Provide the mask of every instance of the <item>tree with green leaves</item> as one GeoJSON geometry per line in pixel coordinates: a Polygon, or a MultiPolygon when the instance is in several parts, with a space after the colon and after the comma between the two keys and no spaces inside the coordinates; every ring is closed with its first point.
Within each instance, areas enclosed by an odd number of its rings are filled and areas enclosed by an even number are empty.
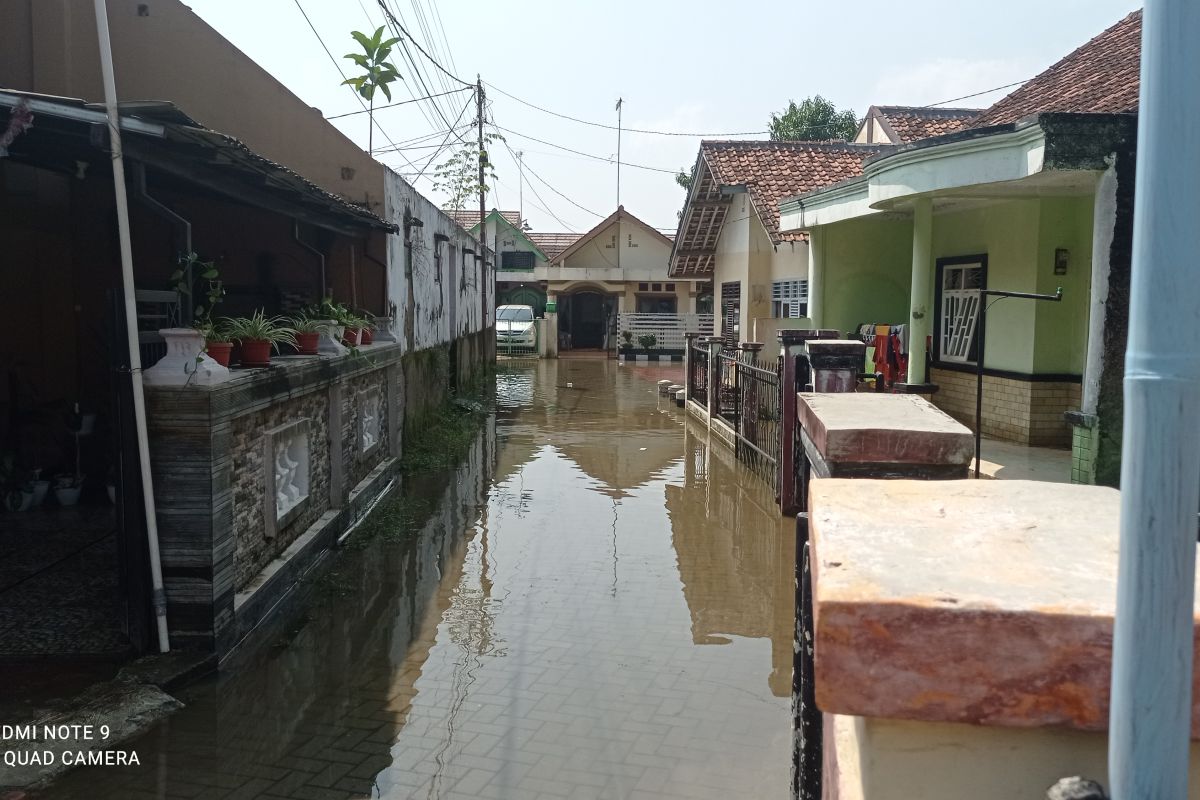
{"type": "Polygon", "coordinates": [[[678,185],[686,191],[690,191],[693,180],[693,175],[691,171],[685,168],[681,168],[679,172],[675,175],[675,180],[678,185]]]}
{"type": "Polygon", "coordinates": [[[494,142],[504,142],[504,137],[498,133],[486,133],[484,137],[484,149],[481,153],[475,144],[462,146],[434,169],[434,189],[445,192],[449,197],[446,207],[455,211],[460,211],[467,207],[468,201],[482,193],[490,191],[489,183],[496,181],[496,175],[487,154],[487,148],[494,142]],[[479,183],[479,170],[480,158],[484,166],[484,184],[479,183]]]}
{"type": "Polygon", "coordinates": [[[836,139],[852,140],[857,132],[858,122],[854,112],[849,109],[839,111],[832,103],[818,94],[798,104],[791,100],[782,114],[771,114],[769,128],[771,140],[795,140],[814,141],[836,139]]]}
{"type": "Polygon", "coordinates": [[[381,91],[390,103],[392,98],[390,84],[399,79],[403,79],[394,65],[387,60],[394,45],[400,40],[395,37],[383,40],[384,27],[379,27],[370,37],[359,31],[352,31],[351,35],[363,49],[363,52],[346,54],[344,58],[351,60],[365,72],[360,75],[348,78],[341,85],[351,85],[359,95],[368,101],[369,125],[368,152],[373,151],[373,118],[374,98],[376,91],[381,91]]]}

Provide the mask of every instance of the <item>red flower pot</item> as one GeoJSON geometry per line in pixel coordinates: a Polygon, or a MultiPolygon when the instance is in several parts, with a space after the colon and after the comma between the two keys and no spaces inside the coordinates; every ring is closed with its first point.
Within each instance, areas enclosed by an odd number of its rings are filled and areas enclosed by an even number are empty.
{"type": "Polygon", "coordinates": [[[241,362],[243,367],[264,367],[269,366],[270,362],[272,345],[270,341],[254,340],[242,340],[241,345],[241,362]]]}
{"type": "Polygon", "coordinates": [[[348,326],[344,328],[343,337],[343,341],[348,345],[354,346],[359,344],[359,336],[360,332],[358,328],[353,328],[348,326]]]}
{"type": "Polygon", "coordinates": [[[314,333],[300,333],[296,335],[297,348],[299,353],[303,355],[317,355],[320,337],[320,333],[312,332],[314,333]]]}
{"type": "Polygon", "coordinates": [[[208,342],[206,345],[207,354],[221,366],[228,367],[230,363],[231,355],[233,348],[233,342],[208,342]]]}
{"type": "Polygon", "coordinates": [[[360,332],[360,344],[365,345],[369,345],[373,343],[373,330],[369,328],[363,328],[360,332]]]}

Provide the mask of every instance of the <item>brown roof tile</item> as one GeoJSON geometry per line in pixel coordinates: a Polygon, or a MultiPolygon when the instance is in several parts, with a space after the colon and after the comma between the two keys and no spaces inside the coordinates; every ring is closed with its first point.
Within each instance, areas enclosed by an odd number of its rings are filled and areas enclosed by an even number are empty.
{"type": "Polygon", "coordinates": [[[873,106],[870,112],[876,112],[895,135],[894,144],[908,143],[954,132],[964,127],[979,114],[980,109],[899,106],[873,106]]]}
{"type": "Polygon", "coordinates": [[[971,124],[972,128],[1011,123],[1034,114],[1045,112],[1109,113],[1135,112],[1138,107],[1140,83],[1140,55],[1142,14],[1140,10],[1130,14],[980,114],[971,124]]]}
{"type": "MultiPolygon", "coordinates": [[[[478,224],[479,220],[478,208],[457,210],[449,209],[442,210],[464,229],[469,230],[478,224]]],[[[520,213],[516,211],[499,211],[500,215],[513,226],[519,228],[521,223],[520,213]]],[[[491,209],[488,214],[494,213],[495,209],[491,209]]]]}
{"type": "Polygon", "coordinates": [[[718,185],[746,184],[755,208],[773,242],[801,240],[804,236],[796,233],[780,234],[778,200],[826,186],[861,174],[864,159],[881,151],[879,145],[854,144],[842,141],[821,142],[769,141],[703,141],[700,150],[718,185]]]}
{"type": "Polygon", "coordinates": [[[557,256],[576,242],[583,235],[578,233],[556,232],[530,232],[526,235],[536,246],[542,250],[550,261],[554,260],[557,256]]]}

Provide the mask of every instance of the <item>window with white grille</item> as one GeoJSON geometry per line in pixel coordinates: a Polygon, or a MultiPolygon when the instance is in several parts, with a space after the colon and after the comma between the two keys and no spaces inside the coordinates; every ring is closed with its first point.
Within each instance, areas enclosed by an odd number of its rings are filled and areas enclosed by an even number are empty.
{"type": "Polygon", "coordinates": [[[938,338],[940,359],[948,362],[975,363],[977,328],[981,300],[979,291],[985,285],[985,263],[981,261],[940,264],[940,304],[938,310],[938,338]]]}
{"type": "Polygon", "coordinates": [[[808,303],[808,280],[793,279],[774,281],[772,285],[772,318],[801,318],[806,316],[808,303]]]}

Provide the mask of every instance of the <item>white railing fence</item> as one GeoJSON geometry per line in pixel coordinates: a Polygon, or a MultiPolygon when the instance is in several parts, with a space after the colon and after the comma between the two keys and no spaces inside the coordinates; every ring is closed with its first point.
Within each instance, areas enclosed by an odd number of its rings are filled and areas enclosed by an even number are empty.
{"type": "Polygon", "coordinates": [[[695,332],[703,336],[712,336],[714,329],[714,314],[632,313],[619,313],[618,318],[618,346],[626,342],[625,331],[631,332],[633,347],[640,347],[638,338],[649,334],[656,336],[655,350],[683,350],[685,346],[684,333],[695,332]]]}

